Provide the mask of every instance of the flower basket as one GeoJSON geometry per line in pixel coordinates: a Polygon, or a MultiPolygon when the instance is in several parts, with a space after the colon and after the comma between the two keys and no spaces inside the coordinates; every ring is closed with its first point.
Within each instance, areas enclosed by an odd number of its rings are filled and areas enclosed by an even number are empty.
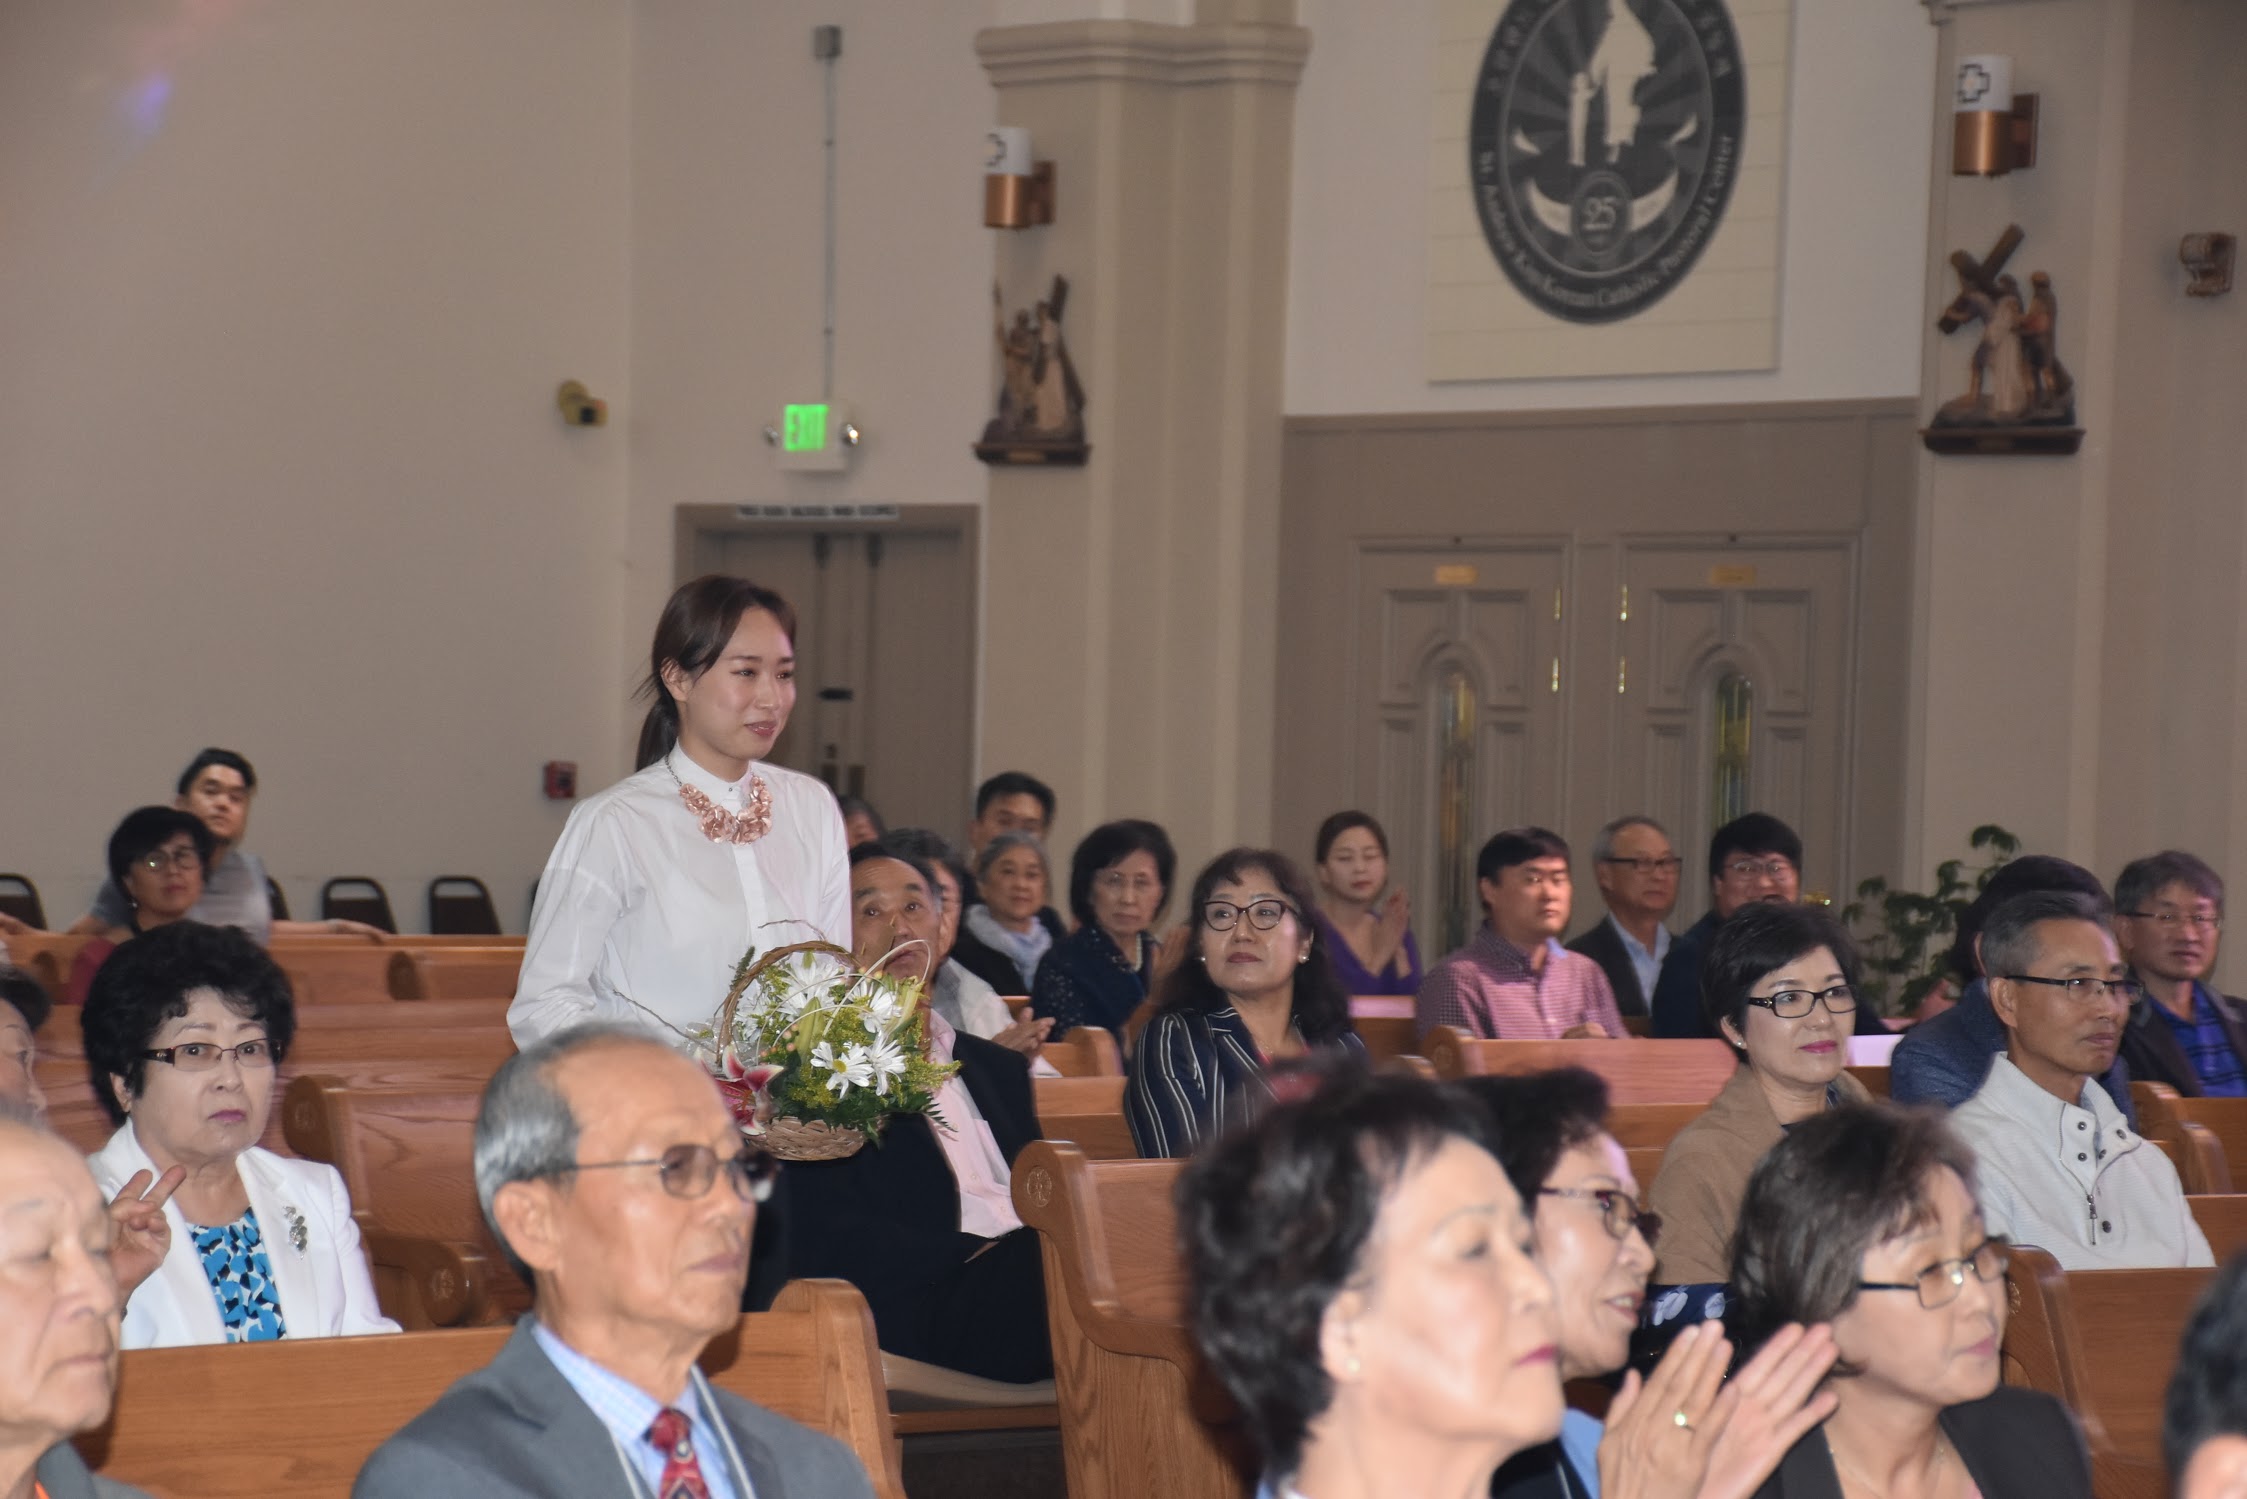
{"type": "Polygon", "coordinates": [[[933,1114],[935,1093],[957,1065],[932,1063],[925,1054],[926,1015],[921,982],[855,966],[850,952],[816,940],[745,954],[712,1022],[689,1035],[747,1138],[781,1159],[804,1162],[847,1158],[879,1135],[893,1114],[933,1114]]]}

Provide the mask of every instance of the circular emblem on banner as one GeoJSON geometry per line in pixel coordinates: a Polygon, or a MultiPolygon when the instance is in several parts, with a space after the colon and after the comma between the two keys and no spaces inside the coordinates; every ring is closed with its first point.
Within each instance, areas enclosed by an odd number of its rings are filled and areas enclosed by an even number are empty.
{"type": "Polygon", "coordinates": [[[1493,255],[1512,284],[1540,309],[1575,323],[1603,323],[1627,318],[1651,306],[1687,276],[1718,227],[1740,170],[1746,92],[1736,31],[1722,0],[1510,0],[1490,40],[1477,79],[1468,143],[1477,214],[1493,255]]]}

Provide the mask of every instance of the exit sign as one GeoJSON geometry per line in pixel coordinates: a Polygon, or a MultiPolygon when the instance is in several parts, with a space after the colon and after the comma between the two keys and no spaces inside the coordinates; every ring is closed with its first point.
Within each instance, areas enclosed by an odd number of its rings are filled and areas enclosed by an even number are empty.
{"type": "Polygon", "coordinates": [[[830,425],[830,407],[824,403],[811,404],[789,404],[784,406],[781,437],[781,447],[784,452],[795,454],[822,452],[827,448],[830,425]]]}

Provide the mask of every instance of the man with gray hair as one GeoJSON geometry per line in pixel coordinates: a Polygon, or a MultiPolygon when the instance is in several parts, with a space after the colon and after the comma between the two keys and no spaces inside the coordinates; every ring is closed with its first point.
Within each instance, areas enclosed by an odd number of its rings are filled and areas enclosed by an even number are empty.
{"type": "Polygon", "coordinates": [[[2168,850],[2129,863],[2115,882],[2116,936],[2121,953],[2144,992],[2125,1029],[2121,1053],[2133,1079],[2170,1084],[2186,1097],[2236,1097],[2247,1095],[2247,1006],[2205,983],[2216,962],[2225,901],[2224,882],[2207,863],[2186,851],[2168,850]]]}
{"type": "Polygon", "coordinates": [[[488,1367],[460,1382],[373,1454],[354,1484],[354,1499],[418,1499],[452,1493],[529,1496],[651,1494],[660,1499],[872,1499],[864,1468],[844,1445],[710,1385],[695,1364],[705,1345],[737,1322],[757,1206],[770,1184],[773,1162],[747,1147],[709,1075],[688,1059],[633,1027],[589,1024],[543,1037],[505,1063],[487,1086],[474,1133],[477,1195],[496,1238],[535,1289],[535,1308],[488,1367]]]}
{"type": "Polygon", "coordinates": [[[2167,1156],[2134,1131],[2098,1080],[2113,1066],[2137,984],[2127,976],[2099,903],[2076,892],[2037,891],[2015,897],[1992,911],[1980,935],[1980,952],[1990,1003],[2008,1039],[1979,1091],[1952,1112],[1952,1125],[1979,1158],[1979,1194],[1987,1232],[2048,1251],[2067,1270],[2209,1266],[2214,1260],[2167,1156]]]}
{"type": "Polygon", "coordinates": [[[1665,923],[1676,904],[1681,861],[1662,826],[1649,816],[1635,814],[1616,819],[1600,829],[1592,849],[1595,879],[1608,913],[1603,920],[1568,944],[1568,950],[1593,959],[1606,975],[1622,1016],[1645,1016],[1673,938],[1665,923]]]}

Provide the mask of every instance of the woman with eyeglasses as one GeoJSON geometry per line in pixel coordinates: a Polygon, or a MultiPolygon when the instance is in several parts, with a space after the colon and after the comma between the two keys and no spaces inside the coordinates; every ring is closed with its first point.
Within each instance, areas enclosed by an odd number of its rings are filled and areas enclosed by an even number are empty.
{"type": "Polygon", "coordinates": [[[1939,1115],[1881,1105],[1837,1109],[1800,1123],[1756,1168],[1744,1196],[1734,1250],[1735,1324],[1744,1346],[1787,1324],[1829,1323],[1839,1357],[1829,1381],[1833,1411],[1788,1451],[1758,1499],[2091,1499],[2090,1473],[2082,1439],[2066,1407],[2048,1395],[2000,1384],[2000,1350],[2007,1318],[2006,1247],[1987,1232],[1977,1205],[1974,1156],[1939,1115]]]}
{"type": "Polygon", "coordinates": [[[266,952],[239,930],[179,921],[121,947],[96,977],[82,1016],[85,1052],[94,1092],[119,1129],[89,1163],[106,1195],[161,1204],[168,1241],[154,1272],[131,1293],[123,1319],[125,1348],[395,1332],[399,1325],[381,1315],[342,1177],[329,1165],[279,1156],[257,1146],[270,1117],[276,1069],[287,1053],[296,1021],[287,979],[266,952]]]}
{"type": "Polygon", "coordinates": [[[106,860],[116,888],[124,894],[128,913],[126,921],[89,937],[74,958],[65,989],[65,1002],[83,1005],[94,976],[117,948],[144,932],[184,919],[202,897],[205,877],[216,847],[211,833],[199,818],[179,809],[153,805],[136,809],[123,819],[110,837],[106,860]]]}
{"type": "Polygon", "coordinates": [[[1176,853],[1165,831],[1151,821],[1127,819],[1098,826],[1079,843],[1072,860],[1069,901],[1078,929],[1053,945],[1039,964],[1031,993],[1033,1015],[1054,1020],[1049,1039],[1058,1041],[1079,1025],[1106,1028],[1125,1041],[1125,1023],[1148,996],[1161,969],[1160,946],[1150,932],[1167,906],[1176,867],[1176,853]]]}
{"type": "Polygon", "coordinates": [[[1274,1065],[1319,1051],[1336,1051],[1364,1061],[1365,1051],[1350,1022],[1347,996],[1335,975],[1309,883],[1291,861],[1273,849],[1235,848],[1217,857],[1196,878],[1189,907],[1191,946],[1187,959],[1163,982],[1157,1011],[1132,1054],[1125,1096],[1125,1117],[1142,1158],[1187,1157],[1200,1141],[1238,1122],[1272,1098],[1270,1074],[1274,1065]]]}
{"type": "MultiPolygon", "coordinates": [[[[1835,1355],[1829,1329],[1787,1327],[1730,1381],[1722,1383],[1732,1347],[1714,1323],[1682,1333],[1646,1381],[1627,1375],[1603,1422],[1574,1408],[1565,1415],[1558,1440],[1526,1449],[1505,1463],[1491,1489],[1501,1499],[1748,1499],[1798,1438],[1833,1410],[1833,1399],[1817,1390],[1835,1355]]],[[[1661,1219],[1641,1208],[1627,1153],[1607,1130],[1608,1086],[1597,1074],[1574,1068],[1463,1080],[1458,1086],[1483,1105],[1490,1122],[1483,1144],[1499,1162],[1530,1213],[1533,1257],[1554,1282],[1559,1372],[1564,1381],[1603,1379],[1624,1367],[1653,1264],[1661,1219]]]]}
{"type": "Polygon", "coordinates": [[[1724,1315],[1732,1236],[1742,1196],[1755,1163],[1793,1127],[1837,1105],[1865,1101],[1869,1095],[1846,1070],[1847,1046],[1856,1020],[1857,958],[1848,934],[1821,908],[1760,902],[1742,908],[1714,932],[1702,967],[1701,994],[1706,1021],[1739,1054],[1740,1068],[1705,1111],[1671,1141],[1649,1193],[1650,1205],[1663,1219],[1664,1231],[1640,1354],[1652,1354],[1679,1328],[1724,1315]]]}

